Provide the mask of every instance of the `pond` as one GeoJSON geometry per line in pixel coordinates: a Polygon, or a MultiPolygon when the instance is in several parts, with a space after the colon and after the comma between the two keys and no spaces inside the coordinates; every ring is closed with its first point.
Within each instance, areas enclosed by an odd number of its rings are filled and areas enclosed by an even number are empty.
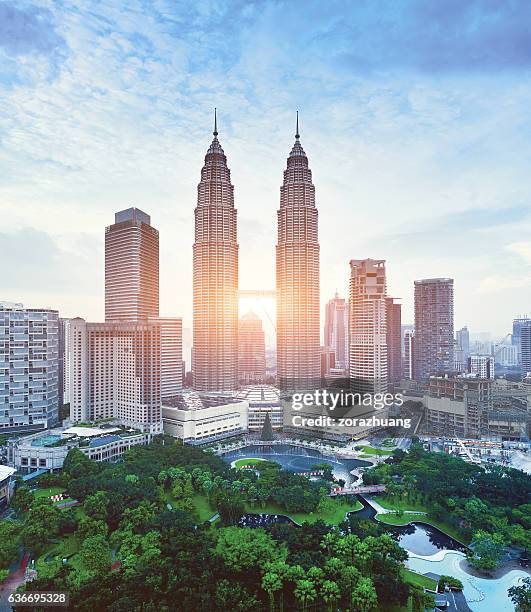
{"type": "Polygon", "coordinates": [[[221,457],[229,463],[242,458],[261,458],[279,463],[284,469],[294,472],[310,471],[315,464],[325,462],[330,464],[335,478],[344,480],[348,485],[356,479],[349,472],[357,467],[369,467],[372,463],[356,459],[339,459],[333,456],[324,454],[317,450],[307,448],[300,446],[284,444],[254,444],[235,451],[229,451],[221,457]]]}
{"type": "MultiPolygon", "coordinates": [[[[408,551],[417,555],[425,556],[429,556],[434,554],[441,550],[448,550],[465,552],[467,548],[456,540],[433,526],[419,522],[415,522],[410,525],[402,526],[389,526],[389,531],[398,536],[398,541],[401,547],[408,551]]],[[[350,514],[354,514],[358,518],[374,519],[376,511],[363,497],[358,496],[361,502],[364,506],[362,510],[350,514]]]]}

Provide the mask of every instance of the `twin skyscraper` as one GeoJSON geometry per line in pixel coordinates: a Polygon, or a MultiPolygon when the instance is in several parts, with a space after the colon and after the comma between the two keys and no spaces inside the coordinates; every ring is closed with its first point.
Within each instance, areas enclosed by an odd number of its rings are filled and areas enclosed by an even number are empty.
{"type": "MultiPolygon", "coordinates": [[[[192,358],[193,386],[198,391],[232,391],[238,387],[238,264],[237,213],[234,203],[234,191],[225,154],[218,139],[217,120],[215,116],[214,138],[206,154],[198,189],[197,206],[195,210],[195,240],[193,248],[193,349],[192,358]]],[[[318,213],[315,203],[315,190],[307,157],[301,145],[297,112],[295,142],[288,158],[280,193],[280,207],[277,213],[278,235],[276,251],[277,351],[277,378],[281,389],[315,387],[320,379],[320,327],[318,213]]]]}

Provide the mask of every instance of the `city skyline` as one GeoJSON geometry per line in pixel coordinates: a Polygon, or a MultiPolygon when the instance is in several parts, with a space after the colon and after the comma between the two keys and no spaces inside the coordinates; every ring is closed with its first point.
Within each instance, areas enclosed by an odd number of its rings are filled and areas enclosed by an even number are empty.
{"type": "Polygon", "coordinates": [[[298,11],[297,5],[270,5],[262,12],[248,6],[190,7],[182,45],[175,33],[175,18],[170,7],[97,6],[82,1],[69,8],[3,2],[0,9],[9,29],[1,41],[3,106],[10,119],[0,127],[3,144],[1,194],[5,221],[0,236],[4,257],[19,270],[5,279],[1,299],[57,309],[63,315],[102,321],[103,245],[101,230],[114,212],[134,205],[149,212],[161,233],[161,314],[182,314],[185,327],[191,327],[191,233],[196,171],[208,139],[212,107],[219,106],[225,148],[231,160],[240,212],[241,288],[253,288],[258,276],[266,289],[274,286],[274,221],[278,198],[278,175],[291,139],[294,111],[300,107],[306,149],[317,177],[321,211],[322,307],[335,291],[346,297],[350,258],[376,257],[387,261],[390,294],[402,298],[404,321],[413,322],[413,281],[420,278],[454,277],[456,326],[490,331],[500,339],[531,300],[527,148],[531,91],[524,78],[531,64],[527,48],[509,44],[520,37],[530,9],[521,2],[510,18],[506,8],[478,7],[477,13],[457,4],[442,11],[430,2],[424,9],[409,3],[400,17],[384,2],[378,17],[371,6],[350,7],[338,20],[338,4],[308,3],[299,41],[287,26],[298,11]],[[444,25],[460,32],[459,45],[448,45],[444,25]],[[353,36],[360,26],[373,43],[369,54],[367,38],[353,36]],[[105,23],[112,24],[114,39],[105,38],[105,23]],[[43,265],[35,265],[35,251],[43,265]]]}

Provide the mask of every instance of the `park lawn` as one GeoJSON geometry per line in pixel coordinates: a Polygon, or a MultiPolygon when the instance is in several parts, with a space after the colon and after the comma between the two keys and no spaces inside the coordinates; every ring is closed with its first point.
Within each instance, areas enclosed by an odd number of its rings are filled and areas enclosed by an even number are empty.
{"type": "Polygon", "coordinates": [[[193,496],[193,502],[200,520],[200,522],[204,522],[208,520],[216,514],[216,510],[211,508],[208,498],[204,495],[196,493],[193,496]]]}
{"type": "Polygon", "coordinates": [[[346,519],[346,512],[353,512],[362,510],[363,506],[357,499],[355,504],[351,504],[334,499],[330,499],[330,504],[326,510],[320,513],[318,512],[307,513],[301,512],[288,512],[275,502],[269,502],[263,506],[257,502],[254,506],[247,503],[245,505],[246,511],[250,513],[281,514],[289,517],[298,524],[302,524],[303,522],[314,523],[320,520],[330,525],[337,525],[346,519]]]}
{"type": "MultiPolygon", "coordinates": [[[[202,523],[208,520],[217,513],[216,510],[211,507],[207,497],[204,495],[198,493],[194,493],[192,500],[200,522],[202,523]]],[[[173,507],[176,502],[175,498],[172,496],[170,491],[163,491],[163,498],[166,504],[167,502],[173,507]]]]}
{"type": "Polygon", "coordinates": [[[372,455],[389,456],[393,454],[393,450],[387,450],[379,448],[377,448],[369,446],[363,446],[361,450],[361,452],[367,455],[372,455]]]}
{"type": "Polygon", "coordinates": [[[407,569],[403,568],[401,571],[402,577],[404,581],[410,584],[416,585],[432,590],[436,590],[437,586],[437,581],[427,576],[422,575],[407,569]]]}
{"type": "Polygon", "coordinates": [[[411,501],[406,498],[401,498],[397,496],[391,496],[384,494],[379,494],[375,499],[383,508],[391,510],[404,510],[422,512],[429,512],[429,508],[420,502],[411,501]]]}
{"type": "Polygon", "coordinates": [[[420,522],[428,524],[435,527],[460,542],[466,544],[470,543],[470,538],[460,529],[443,521],[438,520],[428,515],[418,513],[416,514],[404,514],[400,515],[396,514],[377,514],[375,518],[379,521],[388,525],[403,526],[413,522],[420,522]]]}
{"type": "Polygon", "coordinates": [[[254,465],[265,462],[266,460],[258,458],[247,458],[242,459],[239,459],[235,461],[235,467],[238,468],[249,465],[254,465]]]}
{"type": "Polygon", "coordinates": [[[58,495],[56,494],[64,493],[66,489],[64,487],[56,486],[54,487],[42,488],[38,489],[33,492],[35,499],[42,498],[48,498],[53,495],[58,495]]]}

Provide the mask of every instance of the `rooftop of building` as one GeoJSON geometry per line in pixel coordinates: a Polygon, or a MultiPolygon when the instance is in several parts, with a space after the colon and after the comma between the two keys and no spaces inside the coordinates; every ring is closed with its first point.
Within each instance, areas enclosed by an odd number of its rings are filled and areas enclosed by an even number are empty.
{"type": "Polygon", "coordinates": [[[276,387],[269,385],[250,385],[241,389],[236,395],[237,398],[248,401],[250,406],[261,404],[280,404],[280,391],[276,387]]]}
{"type": "Polygon", "coordinates": [[[13,468],[5,465],[0,465],[0,482],[4,481],[5,480],[11,476],[17,471],[13,468]]]}
{"type": "Polygon", "coordinates": [[[184,410],[197,410],[241,402],[242,398],[235,397],[234,395],[214,394],[200,394],[194,391],[183,391],[183,392],[171,397],[162,400],[163,408],[176,408],[184,410]]]}
{"type": "Polygon", "coordinates": [[[117,432],[121,431],[121,428],[111,425],[89,426],[80,425],[82,426],[74,426],[64,429],[62,433],[67,435],[69,434],[76,435],[80,437],[93,437],[117,432]]]}

